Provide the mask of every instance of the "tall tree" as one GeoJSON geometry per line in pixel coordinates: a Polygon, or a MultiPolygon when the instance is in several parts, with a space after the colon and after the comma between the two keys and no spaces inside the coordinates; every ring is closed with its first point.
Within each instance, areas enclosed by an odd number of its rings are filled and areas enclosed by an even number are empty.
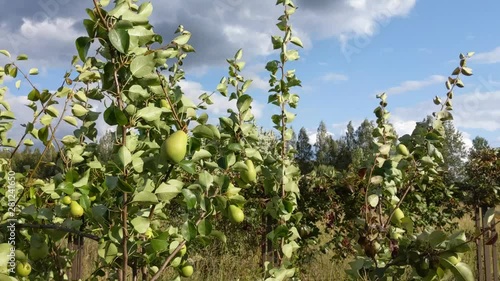
{"type": "Polygon", "coordinates": [[[115,142],[116,138],[115,136],[115,132],[108,130],[101,138],[99,141],[97,148],[97,152],[99,159],[105,163],[109,162],[108,161],[112,160],[113,154],[113,146],[115,142]]]}
{"type": "Polygon", "coordinates": [[[328,134],[325,123],[322,120],[317,130],[316,141],[314,145],[315,149],[316,163],[318,165],[326,165],[330,164],[329,161],[330,146],[331,142],[329,139],[332,137],[328,134]]]}
{"type": "Polygon", "coordinates": [[[374,124],[367,119],[365,119],[356,130],[354,134],[355,138],[355,142],[356,146],[365,149],[370,147],[373,141],[372,132],[374,128],[374,124]]]}
{"type": "MultiPolygon", "coordinates": [[[[443,147],[439,149],[443,157],[444,166],[443,167],[446,172],[444,178],[444,182],[448,184],[460,182],[465,180],[465,163],[467,159],[467,154],[468,152],[464,142],[462,133],[456,129],[451,121],[447,121],[443,123],[445,138],[443,143],[443,147]]],[[[427,116],[422,122],[431,127],[433,120],[432,116],[427,116]]]]}
{"type": "Polygon", "coordinates": [[[339,143],[336,139],[335,141],[329,134],[328,138],[329,146],[328,144],[329,149],[329,153],[328,162],[329,165],[335,166],[335,162],[336,162],[340,155],[340,150],[339,143]]]}
{"type": "Polygon", "coordinates": [[[299,132],[298,139],[296,143],[296,147],[297,153],[295,158],[298,164],[300,170],[303,175],[307,174],[312,171],[313,167],[313,158],[314,154],[313,153],[312,146],[309,142],[309,137],[305,128],[303,126],[299,132]]]}
{"type": "MultiPolygon", "coordinates": [[[[356,161],[358,165],[363,163],[370,155],[372,151],[373,139],[372,133],[374,128],[374,124],[367,119],[365,119],[356,130],[354,136],[355,134],[355,148],[353,152],[358,151],[354,154],[356,154],[358,159],[356,161]]],[[[354,159],[353,157],[353,162],[355,162],[354,159]]]]}
{"type": "Polygon", "coordinates": [[[346,137],[345,135],[346,146],[349,152],[353,153],[352,152],[354,149],[356,142],[354,127],[353,126],[352,121],[349,121],[349,122],[346,129],[346,137]]]}
{"type": "Polygon", "coordinates": [[[462,181],[466,178],[464,177],[465,169],[465,163],[467,156],[467,149],[463,140],[462,133],[456,129],[451,121],[444,122],[445,136],[445,140],[443,144],[442,153],[444,161],[444,167],[447,172],[444,179],[446,183],[450,183],[462,181]]]}
{"type": "Polygon", "coordinates": [[[337,157],[334,162],[335,168],[339,170],[346,170],[352,162],[352,156],[355,146],[356,141],[355,136],[354,128],[350,120],[346,129],[346,134],[340,138],[337,142],[338,144],[338,148],[339,152],[337,157]]]}
{"type": "Polygon", "coordinates": [[[295,132],[295,130],[293,130],[293,127],[291,127],[292,133],[291,139],[288,141],[288,145],[289,149],[291,149],[296,148],[297,144],[297,136],[295,132]]]}
{"type": "Polygon", "coordinates": [[[472,140],[473,148],[473,149],[477,151],[485,149],[490,148],[488,141],[484,138],[479,136],[477,136],[472,140]]]}

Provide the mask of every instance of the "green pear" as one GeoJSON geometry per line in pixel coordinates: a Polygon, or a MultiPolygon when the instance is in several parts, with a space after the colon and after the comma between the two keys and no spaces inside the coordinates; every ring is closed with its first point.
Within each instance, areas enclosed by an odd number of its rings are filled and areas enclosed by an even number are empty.
{"type": "Polygon", "coordinates": [[[176,164],[183,160],[186,155],[187,151],[187,134],[182,130],[174,133],[166,139],[162,145],[166,155],[166,159],[176,164]]]}
{"type": "Polygon", "coordinates": [[[248,158],[245,162],[246,165],[248,169],[241,172],[241,176],[242,180],[246,183],[256,182],[256,171],[253,162],[249,159],[248,158]]]}
{"type": "Polygon", "coordinates": [[[244,214],[242,210],[238,207],[234,205],[230,205],[229,208],[229,216],[232,222],[241,223],[244,219],[244,214]]]}

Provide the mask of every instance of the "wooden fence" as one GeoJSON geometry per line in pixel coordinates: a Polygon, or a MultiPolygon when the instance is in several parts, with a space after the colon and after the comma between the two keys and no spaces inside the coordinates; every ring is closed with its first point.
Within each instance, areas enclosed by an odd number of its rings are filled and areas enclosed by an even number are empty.
{"type": "Polygon", "coordinates": [[[476,232],[480,233],[484,232],[484,235],[480,236],[476,241],[476,251],[477,257],[476,261],[477,273],[476,279],[480,281],[500,281],[499,272],[499,265],[497,244],[498,233],[495,228],[495,217],[489,225],[483,218],[486,208],[476,208],[475,217],[475,222],[476,232]]]}

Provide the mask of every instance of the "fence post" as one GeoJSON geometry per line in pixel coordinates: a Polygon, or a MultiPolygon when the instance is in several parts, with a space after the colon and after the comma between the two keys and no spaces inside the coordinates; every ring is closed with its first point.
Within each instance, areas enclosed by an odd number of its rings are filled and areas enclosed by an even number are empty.
{"type": "MultiPolygon", "coordinates": [[[[492,281],[492,266],[491,262],[492,256],[492,247],[486,243],[487,241],[485,238],[489,237],[490,231],[488,231],[484,233],[483,237],[484,257],[484,265],[485,277],[485,281],[492,281]]],[[[483,220],[483,229],[487,229],[489,226],[487,223],[487,221],[483,220]]],[[[486,214],[487,209],[486,207],[482,207],[482,215],[486,214]]]]}
{"type": "Polygon", "coordinates": [[[78,280],[82,279],[83,272],[82,267],[83,269],[83,258],[82,260],[84,249],[83,247],[84,243],[84,237],[74,234],[69,234],[68,239],[68,246],[70,250],[76,251],[75,255],[73,258],[72,262],[69,276],[70,276],[69,280],[78,280]]]}
{"type": "MultiPolygon", "coordinates": [[[[495,239],[491,246],[492,247],[492,251],[493,269],[494,280],[496,281],[500,280],[499,271],[499,267],[498,252],[496,246],[497,240],[495,237],[495,239]]],[[[496,237],[498,237],[498,234],[495,227],[493,230],[492,236],[493,238],[496,234],[496,237]]],[[[495,218],[493,218],[492,223],[493,227],[496,223],[496,222],[495,218]]]]}
{"type": "MultiPolygon", "coordinates": [[[[476,264],[478,276],[477,275],[478,281],[484,281],[484,277],[483,256],[483,240],[482,236],[479,236],[476,240],[476,264]]],[[[479,233],[482,231],[482,212],[480,207],[476,207],[475,210],[475,218],[476,232],[479,233]]]]}
{"type": "Polygon", "coordinates": [[[487,207],[477,207],[475,212],[476,230],[479,233],[483,232],[485,233],[476,239],[476,253],[477,255],[476,264],[478,272],[477,280],[482,281],[500,281],[499,272],[499,263],[496,245],[498,236],[496,229],[492,226],[495,226],[495,218],[493,218],[490,225],[484,220],[483,215],[487,212],[487,207]]]}

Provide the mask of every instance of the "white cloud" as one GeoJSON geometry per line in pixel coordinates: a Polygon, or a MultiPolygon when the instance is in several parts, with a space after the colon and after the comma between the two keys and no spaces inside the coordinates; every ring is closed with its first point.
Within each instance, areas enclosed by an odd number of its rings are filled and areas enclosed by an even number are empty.
{"type": "Polygon", "coordinates": [[[249,26],[246,27],[241,25],[228,24],[222,28],[222,29],[227,41],[232,44],[237,45],[245,46],[245,49],[252,50],[252,54],[258,55],[265,56],[270,54],[273,50],[269,39],[269,35],[265,32],[259,31],[253,29],[249,26]]]}
{"type": "MultiPolygon", "coordinates": [[[[497,106],[500,104],[500,90],[481,92],[479,89],[474,92],[455,96],[453,100],[454,110],[451,112],[454,118],[453,122],[456,128],[463,133],[464,141],[468,148],[472,145],[471,135],[466,131],[471,129],[492,132],[494,136],[496,132],[500,133],[500,107],[497,106]]],[[[396,130],[400,136],[406,133],[411,133],[416,121],[420,122],[428,115],[435,111],[439,110],[439,107],[433,105],[431,100],[417,104],[412,107],[403,107],[392,109],[391,121],[394,125],[396,130]]]]}
{"type": "MultiPolygon", "coordinates": [[[[316,143],[317,137],[317,133],[313,133],[309,131],[308,130],[309,144],[314,145],[316,143]]],[[[327,134],[333,137],[334,135],[333,133],[329,132],[327,132],[327,134]]]]}
{"type": "Polygon", "coordinates": [[[455,110],[454,115],[456,124],[461,127],[475,129],[483,129],[489,131],[493,131],[500,130],[500,106],[500,91],[486,92],[482,92],[476,91],[475,93],[458,96],[455,101],[455,110]]]}
{"type": "MultiPolygon", "coordinates": [[[[402,82],[399,86],[392,87],[384,91],[382,91],[388,94],[397,94],[409,92],[414,91],[433,85],[440,83],[445,82],[447,78],[445,76],[437,75],[433,75],[423,80],[411,80],[402,82]]],[[[381,91],[377,91],[377,93],[381,92],[381,91]]]]}
{"type": "Polygon", "coordinates": [[[56,66],[63,62],[68,66],[72,56],[76,54],[76,50],[74,46],[74,40],[82,34],[82,33],[74,28],[75,19],[67,18],[56,18],[54,19],[48,19],[38,22],[33,21],[29,19],[24,19],[18,29],[10,30],[5,23],[0,25],[0,36],[4,41],[3,49],[8,49],[11,53],[13,57],[23,53],[28,55],[29,59],[28,64],[41,68],[56,66]]]}
{"type": "Polygon", "coordinates": [[[330,82],[335,81],[333,82],[342,81],[346,81],[349,79],[347,75],[345,75],[343,74],[330,72],[325,74],[320,77],[320,80],[327,82],[330,82]]]}
{"type": "MultiPolygon", "coordinates": [[[[451,112],[454,117],[454,123],[458,128],[479,129],[493,131],[500,129],[500,107],[497,105],[500,104],[500,91],[486,92],[477,92],[458,95],[453,99],[454,110],[451,112]]],[[[412,107],[397,108],[392,111],[393,118],[397,118],[395,121],[422,120],[433,112],[439,110],[438,106],[434,106],[430,100],[418,104],[412,107]]]]}
{"type": "Polygon", "coordinates": [[[73,25],[76,21],[75,19],[67,18],[57,18],[53,20],[45,20],[41,22],[34,22],[29,19],[23,19],[23,23],[20,28],[21,35],[28,39],[33,40],[56,40],[62,42],[74,42],[78,33],[73,27],[73,25]]]}
{"type": "Polygon", "coordinates": [[[476,53],[472,58],[471,56],[470,60],[476,63],[492,64],[500,62],[500,46],[488,52],[476,53]]]}
{"type": "Polygon", "coordinates": [[[403,120],[399,118],[397,117],[399,116],[393,116],[390,121],[393,125],[395,130],[398,135],[398,136],[402,136],[406,134],[411,134],[413,131],[415,127],[417,121],[415,120],[403,120]]]}
{"type": "MultiPolygon", "coordinates": [[[[282,7],[276,7],[272,1],[218,0],[214,1],[192,0],[171,0],[167,6],[161,0],[152,0],[155,9],[151,18],[156,32],[160,33],[167,41],[173,37],[173,32],[180,23],[193,33],[192,44],[198,52],[192,55],[195,67],[220,65],[238,49],[244,47],[250,58],[257,56],[265,56],[270,53],[270,34],[276,34],[276,19],[282,12],[282,7]]],[[[0,10],[0,36],[13,42],[13,46],[3,48],[11,50],[15,49],[52,63],[67,63],[76,52],[73,44],[78,32],[85,32],[81,24],[82,19],[87,17],[84,9],[92,4],[82,2],[74,3],[68,0],[42,1],[37,5],[28,0],[19,0],[6,3],[8,9],[0,10]],[[40,40],[35,40],[23,38],[27,33],[40,40]]],[[[377,1],[355,0],[334,1],[328,0],[297,0],[298,11],[292,19],[295,34],[301,38],[307,51],[312,47],[312,37],[320,39],[335,38],[346,44],[353,39],[372,36],[393,18],[406,16],[415,6],[416,0],[381,0],[377,1]]]]}

